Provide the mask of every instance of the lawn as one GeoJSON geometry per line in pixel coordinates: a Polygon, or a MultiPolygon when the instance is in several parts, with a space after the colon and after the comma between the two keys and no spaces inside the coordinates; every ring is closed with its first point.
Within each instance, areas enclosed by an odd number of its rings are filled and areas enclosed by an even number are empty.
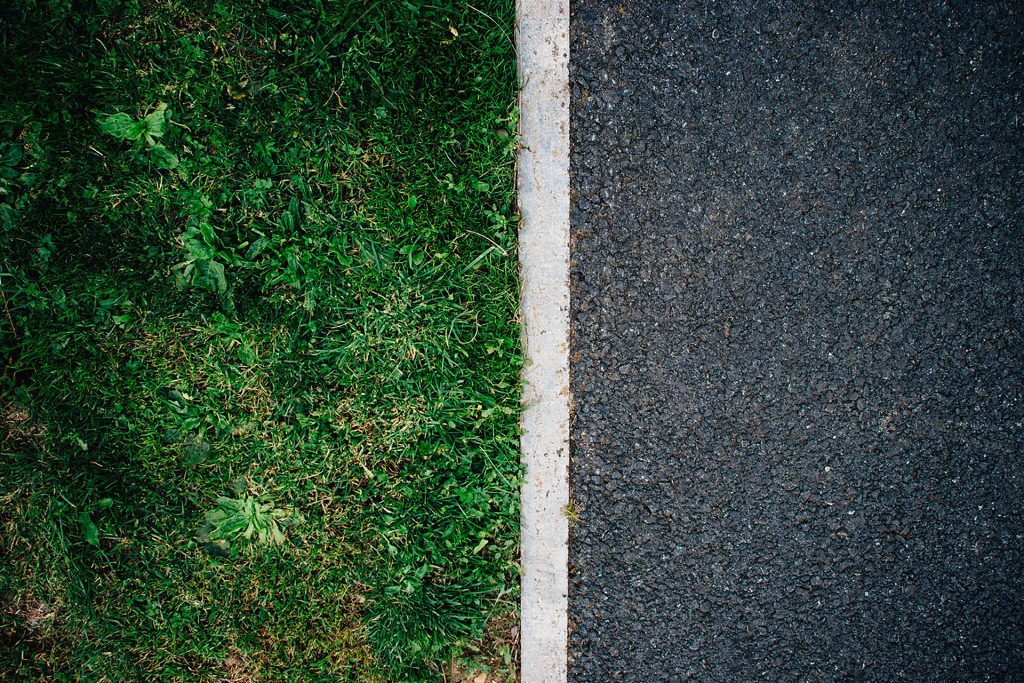
{"type": "Polygon", "coordinates": [[[116,681],[473,681],[514,679],[518,578],[518,420],[520,359],[514,185],[517,118],[511,0],[355,1],[13,0],[0,6],[0,355],[0,679],[116,681]]]}

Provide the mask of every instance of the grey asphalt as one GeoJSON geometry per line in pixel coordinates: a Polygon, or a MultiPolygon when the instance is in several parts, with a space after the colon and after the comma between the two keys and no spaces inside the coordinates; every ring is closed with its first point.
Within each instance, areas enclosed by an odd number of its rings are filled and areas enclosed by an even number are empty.
{"type": "Polygon", "coordinates": [[[697,2],[576,0],[571,25],[572,259],[572,495],[582,512],[570,540],[570,681],[927,680],[1024,680],[1024,209],[1024,5],[1018,2],[697,2]]]}

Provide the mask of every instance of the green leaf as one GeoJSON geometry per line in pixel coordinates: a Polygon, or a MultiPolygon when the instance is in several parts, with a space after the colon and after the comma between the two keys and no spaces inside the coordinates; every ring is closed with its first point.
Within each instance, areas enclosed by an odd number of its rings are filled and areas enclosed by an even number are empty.
{"type": "Polygon", "coordinates": [[[220,509],[215,509],[206,512],[205,515],[206,520],[212,524],[216,525],[226,520],[228,516],[226,512],[220,509]]]}
{"type": "Polygon", "coordinates": [[[196,260],[191,283],[194,287],[201,287],[218,294],[224,294],[227,290],[227,284],[225,273],[224,265],[217,261],[210,259],[196,260]]]}
{"type": "Polygon", "coordinates": [[[23,156],[22,146],[14,143],[8,143],[0,146],[0,165],[12,168],[16,166],[21,160],[23,156]]]}
{"type": "Polygon", "coordinates": [[[295,228],[295,219],[293,214],[289,211],[285,211],[278,220],[279,227],[284,231],[289,232],[295,228]]]}
{"type": "Polygon", "coordinates": [[[100,547],[98,528],[92,520],[90,516],[86,511],[82,511],[79,515],[79,521],[84,539],[90,544],[98,548],[100,547]]]}
{"type": "Polygon", "coordinates": [[[170,170],[176,168],[179,163],[179,158],[169,150],[163,144],[155,144],[149,151],[152,162],[157,168],[170,170]]]}
{"type": "Polygon", "coordinates": [[[244,528],[248,527],[249,523],[244,515],[236,514],[237,515],[230,516],[225,523],[221,525],[220,529],[224,535],[227,535],[239,533],[244,528]]]}
{"type": "Polygon", "coordinates": [[[185,451],[186,459],[186,463],[190,465],[196,465],[206,460],[211,449],[209,444],[200,440],[196,440],[186,446],[185,451]]]}
{"type": "Polygon", "coordinates": [[[244,259],[251,261],[257,257],[266,247],[270,243],[267,237],[261,237],[256,240],[253,243],[249,248],[244,259]]]}
{"type": "Polygon", "coordinates": [[[159,103],[154,111],[149,114],[142,120],[144,124],[146,134],[153,137],[160,137],[164,135],[167,129],[166,112],[168,106],[164,103],[159,103]]]}
{"type": "Polygon", "coordinates": [[[186,232],[183,238],[183,242],[186,250],[190,258],[194,261],[207,260],[215,258],[215,250],[206,245],[201,232],[196,227],[191,227],[186,232]]]}
{"type": "Polygon", "coordinates": [[[205,244],[210,247],[215,247],[217,243],[216,236],[212,226],[207,222],[204,221],[199,223],[199,230],[205,244]]]}
{"type": "Polygon", "coordinates": [[[102,131],[119,139],[128,140],[138,140],[146,129],[146,123],[143,121],[139,121],[124,112],[110,115],[100,116],[99,120],[99,124],[102,131]]]}

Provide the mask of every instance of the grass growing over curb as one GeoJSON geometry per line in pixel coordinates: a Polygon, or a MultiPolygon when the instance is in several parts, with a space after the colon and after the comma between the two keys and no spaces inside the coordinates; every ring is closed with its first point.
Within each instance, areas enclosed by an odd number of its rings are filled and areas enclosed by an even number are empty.
{"type": "Polygon", "coordinates": [[[518,341],[513,162],[515,149],[513,3],[503,0],[464,2],[280,2],[153,0],[15,0],[0,9],[0,269],[3,376],[0,380],[0,677],[11,680],[439,681],[458,658],[489,657],[515,674],[510,647],[488,654],[485,630],[516,612],[518,528],[518,341]]]}

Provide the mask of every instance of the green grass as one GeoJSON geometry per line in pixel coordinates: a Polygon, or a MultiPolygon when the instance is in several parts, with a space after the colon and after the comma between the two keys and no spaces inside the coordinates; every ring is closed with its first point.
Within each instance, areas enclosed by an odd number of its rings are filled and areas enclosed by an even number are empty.
{"type": "Polygon", "coordinates": [[[5,680],[174,681],[436,681],[476,663],[498,667],[491,681],[515,677],[513,639],[494,634],[514,620],[518,586],[518,331],[514,198],[515,70],[511,0],[417,1],[13,0],[0,6],[0,355],[0,678],[5,680]],[[275,516],[281,527],[246,539],[246,523],[275,516]]]}

